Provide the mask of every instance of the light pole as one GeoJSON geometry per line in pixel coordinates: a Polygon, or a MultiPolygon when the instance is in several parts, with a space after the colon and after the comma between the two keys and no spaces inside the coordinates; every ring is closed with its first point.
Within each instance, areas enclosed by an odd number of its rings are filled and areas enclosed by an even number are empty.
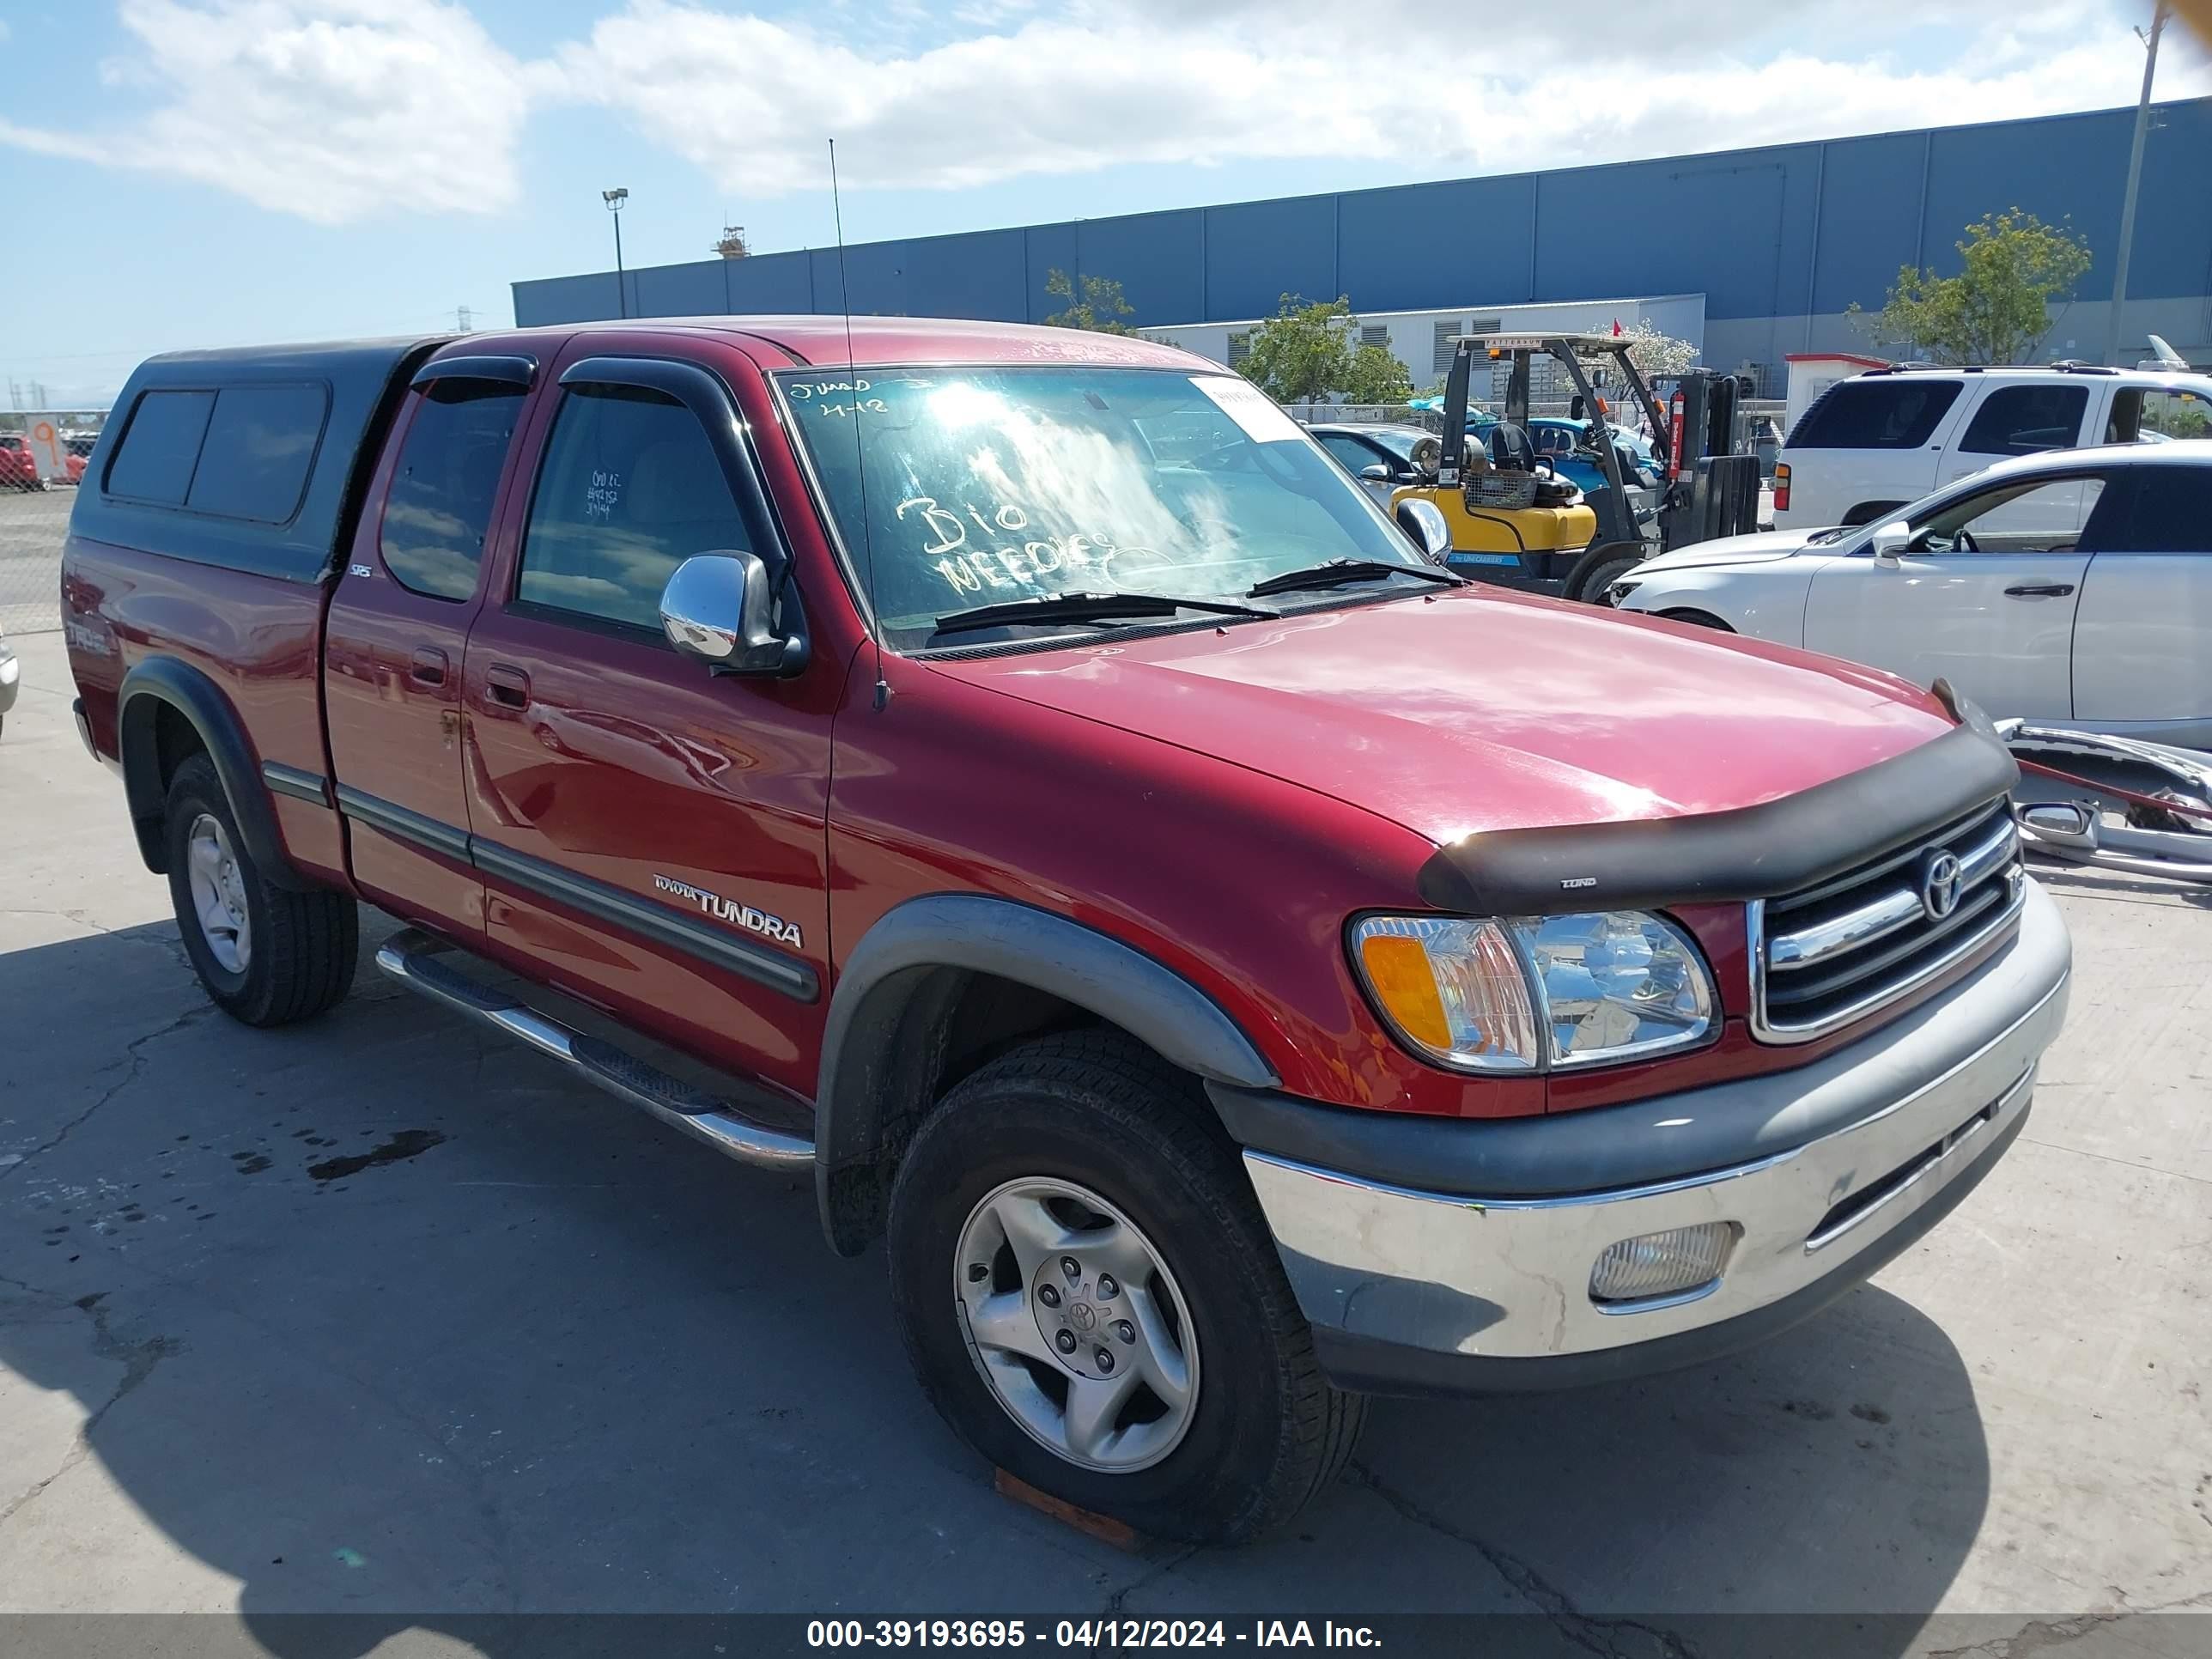
{"type": "Polygon", "coordinates": [[[2133,131],[2130,157],[2124,190],[2105,363],[2118,366],[2122,335],[2122,326],[2142,160],[2160,38],[2167,10],[2166,0],[2157,0],[2148,35],[2143,37],[2147,58],[2133,131]]]}
{"type": "Polygon", "coordinates": [[[613,216],[615,247],[617,264],[618,315],[627,318],[625,279],[623,270],[620,229],[620,214],[629,195],[627,188],[617,187],[602,191],[603,200],[613,216]]]}

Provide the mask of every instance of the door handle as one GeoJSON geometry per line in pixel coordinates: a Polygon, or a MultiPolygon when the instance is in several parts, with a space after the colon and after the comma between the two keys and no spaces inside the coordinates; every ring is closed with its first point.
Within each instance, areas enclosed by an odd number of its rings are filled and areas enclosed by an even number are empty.
{"type": "Polygon", "coordinates": [[[409,678],[416,684],[428,686],[441,686],[446,683],[449,665],[447,653],[433,647],[422,647],[412,653],[409,678]]]}
{"type": "Polygon", "coordinates": [[[518,710],[526,708],[530,700],[530,679],[526,672],[519,667],[504,664],[492,664],[486,670],[485,697],[488,702],[498,708],[518,710]]]}
{"type": "Polygon", "coordinates": [[[2072,594],[2075,591],[2075,583],[2050,583],[2039,584],[2027,583],[2008,586],[2003,592],[2009,597],[2062,597],[2072,594]]]}

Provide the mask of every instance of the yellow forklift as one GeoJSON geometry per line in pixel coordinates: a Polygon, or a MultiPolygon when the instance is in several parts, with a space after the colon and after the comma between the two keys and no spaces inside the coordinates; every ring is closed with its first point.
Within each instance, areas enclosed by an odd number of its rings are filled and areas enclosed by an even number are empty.
{"type": "Polygon", "coordinates": [[[1415,445],[1413,459],[1425,480],[1395,492],[1392,507],[1408,500],[1425,500],[1437,507],[1451,532],[1450,568],[1476,579],[1572,598],[1593,598],[1659,546],[1636,520],[1598,386],[1610,380],[1627,389],[1644,410],[1662,472],[1669,471],[1671,428],[1629,356],[1626,338],[1601,334],[1492,333],[1455,337],[1438,441],[1415,445]],[[1589,422],[1586,445],[1610,485],[1588,498],[1558,475],[1549,459],[1537,454],[1527,430],[1532,359],[1541,353],[1565,366],[1589,422]],[[1471,376],[1476,363],[1509,368],[1502,418],[1482,443],[1466,435],[1471,376]],[[1612,360],[1619,377],[1586,371],[1583,360],[1612,360]]]}

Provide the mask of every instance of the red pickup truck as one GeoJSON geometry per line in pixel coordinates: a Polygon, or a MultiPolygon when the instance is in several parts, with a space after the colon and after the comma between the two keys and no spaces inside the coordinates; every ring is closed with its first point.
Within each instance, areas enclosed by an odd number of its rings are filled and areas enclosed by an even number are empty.
{"type": "Polygon", "coordinates": [[[1831,659],[1458,581],[1425,514],[1393,520],[1275,406],[1213,364],[1140,339],[941,321],[791,317],[646,323],[155,358],[133,375],[75,505],[62,588],[84,742],[119,773],[147,866],[168,876],[186,949],[212,999],[254,1025],[313,1016],[347,992],[365,902],[406,924],[375,952],[383,971],[744,1163],[811,1170],[830,1243],[851,1255],[884,1237],[901,1333],[925,1389],[971,1446],[1033,1486],[1156,1534],[1239,1540],[1291,1516],[1346,1457],[1372,1392],[1470,1394],[1601,1381],[1699,1361],[1814,1312],[1904,1249],[1969,1193],[2022,1127],[2039,1054],[2063,1018],[2070,950],[2053,905],[2023,873],[2006,799],[2014,766],[1970,704],[1831,659]]]}

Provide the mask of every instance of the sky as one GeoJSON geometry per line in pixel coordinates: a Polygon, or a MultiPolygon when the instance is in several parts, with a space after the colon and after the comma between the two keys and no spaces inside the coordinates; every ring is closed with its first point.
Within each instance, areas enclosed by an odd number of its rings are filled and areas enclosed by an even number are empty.
{"type": "MultiPolygon", "coordinates": [[[[450,328],[465,306],[479,328],[512,321],[510,281],[611,267],[613,243],[601,190],[625,186],[624,258],[633,267],[705,258],[725,222],[742,224],[757,252],[831,243],[826,139],[836,138],[847,239],[856,241],[2132,104],[2139,89],[2150,0],[1698,0],[1615,6],[1515,5],[1509,36],[1468,20],[1439,33],[1436,0],[811,0],[797,6],[703,0],[0,0],[0,164],[14,185],[0,228],[0,376],[64,403],[104,401],[142,356],[165,349],[450,328]]],[[[2180,28],[2170,28],[2158,68],[2160,99],[2212,93],[2212,58],[2180,28]]]]}

